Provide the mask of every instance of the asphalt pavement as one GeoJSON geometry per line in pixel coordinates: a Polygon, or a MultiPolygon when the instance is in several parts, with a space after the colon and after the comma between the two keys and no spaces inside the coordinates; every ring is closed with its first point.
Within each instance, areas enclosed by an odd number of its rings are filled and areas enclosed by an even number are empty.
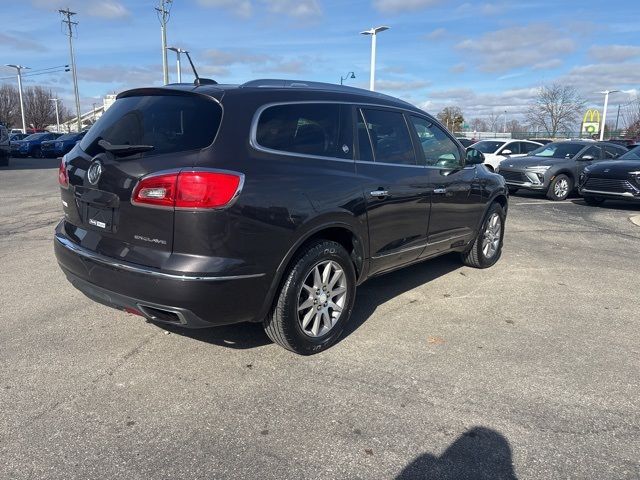
{"type": "Polygon", "coordinates": [[[371,280],[360,287],[351,326],[337,345],[314,357],[299,357],[269,342],[260,325],[248,324],[198,331],[166,330],[137,317],[96,304],[71,287],[56,264],[52,247],[53,228],[62,214],[57,188],[56,160],[13,159],[9,168],[0,168],[0,478],[5,479],[295,479],[515,479],[640,479],[640,228],[629,219],[640,214],[640,206],[622,203],[589,208],[578,198],[555,204],[533,194],[511,196],[503,259],[487,271],[462,267],[455,256],[447,256],[371,280]]]}

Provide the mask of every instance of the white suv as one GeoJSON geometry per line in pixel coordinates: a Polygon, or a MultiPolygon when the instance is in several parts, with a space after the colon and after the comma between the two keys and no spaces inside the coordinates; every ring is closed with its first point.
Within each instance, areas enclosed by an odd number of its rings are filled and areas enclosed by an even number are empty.
{"type": "Polygon", "coordinates": [[[497,139],[493,140],[484,140],[474,143],[472,147],[482,152],[485,157],[485,164],[487,168],[493,171],[498,171],[500,163],[507,158],[521,157],[526,155],[530,152],[542,146],[540,143],[526,140],[497,139]]]}

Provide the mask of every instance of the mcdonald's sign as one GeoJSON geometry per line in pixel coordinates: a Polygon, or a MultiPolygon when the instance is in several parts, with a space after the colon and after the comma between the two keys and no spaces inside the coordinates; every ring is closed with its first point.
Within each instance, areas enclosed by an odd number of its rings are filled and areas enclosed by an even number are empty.
{"type": "Polygon", "coordinates": [[[600,130],[600,125],[601,121],[600,112],[595,109],[588,109],[583,118],[581,133],[591,135],[598,133],[600,130]]]}

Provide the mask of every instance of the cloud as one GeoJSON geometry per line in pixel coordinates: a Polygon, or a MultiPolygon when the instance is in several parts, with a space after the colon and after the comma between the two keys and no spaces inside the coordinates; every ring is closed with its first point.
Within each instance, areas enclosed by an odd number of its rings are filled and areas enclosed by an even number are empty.
{"type": "Polygon", "coordinates": [[[439,40],[443,38],[447,35],[447,30],[444,28],[438,28],[425,35],[425,38],[429,40],[439,40]]]}
{"type": "MultiPolygon", "coordinates": [[[[592,64],[574,67],[568,72],[557,80],[560,83],[574,86],[585,95],[586,99],[596,102],[602,102],[603,96],[597,91],[602,91],[607,89],[628,90],[632,91],[640,85],[640,62],[634,63],[606,63],[592,64]]],[[[630,98],[624,92],[611,95],[611,99],[617,99],[624,100],[630,98]]]]}
{"type": "Polygon", "coordinates": [[[635,58],[640,56],[640,46],[622,45],[607,45],[605,46],[594,46],[589,49],[589,55],[597,61],[604,62],[621,62],[635,58]]]}
{"type": "Polygon", "coordinates": [[[396,92],[400,91],[404,92],[422,89],[429,86],[430,82],[426,81],[416,80],[411,80],[407,81],[401,80],[376,80],[376,90],[385,91],[392,91],[396,92]]]}
{"type": "Polygon", "coordinates": [[[44,45],[29,39],[26,34],[20,34],[20,36],[0,32],[0,44],[5,49],[9,51],[17,50],[20,51],[46,51],[47,49],[44,45]]]}
{"type": "Polygon", "coordinates": [[[466,64],[462,63],[457,63],[459,64],[454,65],[448,69],[452,73],[457,73],[455,74],[464,73],[466,70],[466,64]]]}
{"type": "Polygon", "coordinates": [[[383,13],[401,13],[419,10],[434,6],[440,2],[440,0],[374,0],[373,2],[374,8],[383,13]]]}
{"type": "Polygon", "coordinates": [[[214,7],[221,8],[229,10],[233,13],[241,17],[247,17],[251,16],[253,9],[253,5],[251,1],[247,0],[198,0],[198,2],[201,6],[210,7],[214,7]]]}
{"type": "Polygon", "coordinates": [[[243,50],[229,51],[211,49],[204,52],[203,57],[210,62],[210,66],[219,67],[229,67],[233,65],[243,65],[249,67],[253,72],[260,73],[275,73],[300,74],[309,71],[309,66],[317,63],[318,59],[303,57],[292,59],[274,55],[251,53],[243,50]]]}
{"type": "MultiPolygon", "coordinates": [[[[531,25],[512,27],[487,33],[478,38],[464,40],[456,45],[456,49],[475,58],[482,71],[493,73],[500,73],[523,67],[534,66],[539,69],[544,68],[549,58],[553,58],[557,60],[556,56],[570,53],[575,50],[575,43],[570,38],[563,36],[561,32],[546,24],[529,24],[531,25]]],[[[556,68],[556,64],[549,68],[556,68]]]]}
{"type": "Polygon", "coordinates": [[[71,0],[64,2],[57,0],[32,0],[31,2],[34,7],[50,10],[56,10],[67,7],[74,11],[91,16],[107,19],[120,19],[130,16],[131,12],[120,2],[115,0],[71,0]]]}
{"type": "Polygon", "coordinates": [[[429,92],[427,100],[419,104],[420,107],[432,113],[436,113],[446,106],[459,106],[463,111],[466,118],[484,117],[496,112],[502,112],[507,111],[509,116],[516,116],[523,115],[527,110],[529,104],[536,96],[538,92],[538,87],[507,90],[499,93],[478,93],[472,89],[462,88],[429,92]]]}
{"type": "Polygon", "coordinates": [[[297,18],[314,18],[322,15],[322,11],[317,0],[262,0],[269,12],[280,15],[286,15],[297,18]]]}

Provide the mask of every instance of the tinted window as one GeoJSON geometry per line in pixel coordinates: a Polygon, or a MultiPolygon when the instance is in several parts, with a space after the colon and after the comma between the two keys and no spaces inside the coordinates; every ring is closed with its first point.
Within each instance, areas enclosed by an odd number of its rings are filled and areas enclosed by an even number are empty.
{"type": "Polygon", "coordinates": [[[291,104],[289,105],[280,105],[267,108],[260,116],[257,127],[256,138],[258,144],[266,148],[299,154],[341,158],[348,159],[352,158],[350,143],[347,139],[348,133],[347,124],[345,117],[348,107],[335,104],[291,104]]]}
{"type": "Polygon", "coordinates": [[[6,142],[8,139],[8,132],[6,128],[2,126],[0,126],[0,142],[6,142]]]}
{"type": "Polygon", "coordinates": [[[620,159],[629,160],[640,160],[640,146],[639,146],[630,150],[620,157],[620,159]]]}
{"type": "Polygon", "coordinates": [[[603,147],[604,153],[604,158],[609,159],[616,159],[618,158],[626,152],[626,149],[610,145],[606,145],[603,147]]]}
{"type": "Polygon", "coordinates": [[[580,158],[584,158],[586,156],[591,156],[595,159],[597,160],[601,158],[601,151],[599,147],[595,146],[591,146],[580,155],[580,158]]]}
{"type": "Polygon", "coordinates": [[[59,142],[60,141],[64,141],[76,139],[78,136],[78,134],[76,133],[68,133],[58,137],[59,142]]]}
{"type": "Polygon", "coordinates": [[[411,121],[414,127],[426,160],[426,164],[432,166],[454,167],[460,165],[460,152],[457,146],[444,131],[434,124],[423,118],[411,116],[411,121]]]}
{"type": "Polygon", "coordinates": [[[521,153],[527,153],[531,152],[539,147],[539,145],[531,143],[525,142],[521,142],[521,146],[522,148],[521,153]]]}
{"type": "Polygon", "coordinates": [[[520,142],[512,142],[506,144],[502,151],[501,150],[502,155],[505,155],[504,150],[508,150],[512,152],[510,153],[514,155],[521,153],[520,142]]]}
{"type": "Polygon", "coordinates": [[[31,141],[41,139],[47,135],[49,134],[45,133],[34,133],[36,134],[32,134],[24,138],[24,140],[31,141]]]}
{"type": "Polygon", "coordinates": [[[80,145],[88,154],[94,155],[102,150],[96,143],[102,138],[115,145],[153,145],[154,149],[141,155],[146,156],[205,148],[212,143],[219,127],[222,113],[221,107],[213,101],[197,96],[165,95],[163,96],[137,96],[118,99],[98,120],[84,137],[80,145]]]}
{"type": "Polygon", "coordinates": [[[483,153],[495,153],[499,148],[506,143],[503,141],[481,141],[474,144],[473,148],[482,152],[483,153]]]}
{"type": "Polygon", "coordinates": [[[568,159],[572,158],[584,148],[584,144],[578,143],[579,144],[568,142],[553,142],[538,148],[530,153],[536,156],[563,159],[568,159]]]}
{"type": "Polygon", "coordinates": [[[410,135],[402,113],[385,110],[362,109],[362,111],[374,151],[375,162],[409,165],[416,165],[416,159],[410,135]]]}

